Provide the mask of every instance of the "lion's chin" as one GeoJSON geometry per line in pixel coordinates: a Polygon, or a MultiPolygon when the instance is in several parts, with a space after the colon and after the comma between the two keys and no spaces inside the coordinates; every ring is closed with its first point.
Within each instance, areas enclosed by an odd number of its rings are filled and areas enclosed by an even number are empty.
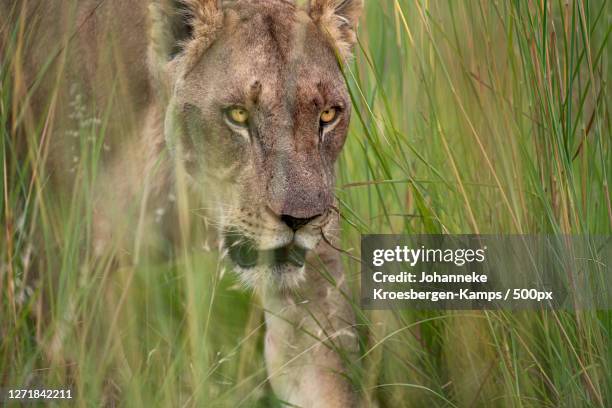
{"type": "Polygon", "coordinates": [[[297,288],[305,281],[305,266],[298,266],[288,262],[277,264],[269,264],[257,265],[246,268],[234,263],[234,269],[245,286],[252,289],[275,289],[284,290],[297,288]]]}
{"type": "Polygon", "coordinates": [[[296,288],[304,281],[306,249],[294,243],[277,248],[264,250],[258,249],[256,243],[238,234],[226,234],[224,245],[237,273],[244,284],[250,288],[274,287],[280,289],[296,288]]]}

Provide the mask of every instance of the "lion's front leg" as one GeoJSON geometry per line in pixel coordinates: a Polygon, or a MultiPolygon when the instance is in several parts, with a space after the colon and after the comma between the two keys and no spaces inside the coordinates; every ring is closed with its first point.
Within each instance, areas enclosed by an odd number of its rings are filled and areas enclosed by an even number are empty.
{"type": "Polygon", "coordinates": [[[357,340],[354,328],[354,317],[350,306],[340,291],[345,290],[341,273],[336,266],[335,272],[340,274],[339,283],[335,286],[323,279],[320,274],[312,270],[308,271],[308,289],[299,294],[274,292],[265,295],[266,318],[265,356],[269,379],[278,398],[286,402],[302,407],[357,407],[357,397],[349,378],[348,367],[354,361],[357,348],[357,340]]]}
{"type": "Polygon", "coordinates": [[[337,353],[324,346],[318,347],[301,355],[305,350],[287,343],[282,338],[276,337],[277,333],[273,330],[268,330],[266,334],[265,354],[269,377],[274,391],[278,398],[293,405],[301,407],[356,407],[356,398],[350,382],[344,375],[344,365],[337,353]]]}

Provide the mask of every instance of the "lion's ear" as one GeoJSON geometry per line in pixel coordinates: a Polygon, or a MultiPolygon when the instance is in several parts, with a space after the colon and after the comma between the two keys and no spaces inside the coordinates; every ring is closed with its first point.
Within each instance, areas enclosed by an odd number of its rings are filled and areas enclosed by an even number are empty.
{"type": "Polygon", "coordinates": [[[339,54],[344,60],[351,56],[353,47],[356,42],[356,31],[360,15],[363,8],[363,0],[310,0],[310,7],[309,12],[310,16],[323,32],[327,34],[337,49],[339,54]]]}
{"type": "Polygon", "coordinates": [[[150,3],[149,12],[150,25],[149,52],[149,65],[154,77],[165,69],[166,63],[179,54],[184,56],[183,66],[188,66],[196,61],[202,53],[212,44],[223,23],[223,13],[219,0],[155,0],[150,3]]]}
{"type": "Polygon", "coordinates": [[[202,52],[207,49],[214,40],[223,23],[223,12],[220,4],[220,0],[180,0],[187,8],[189,26],[191,27],[191,38],[186,44],[189,52],[193,52],[199,55],[202,52]],[[194,48],[191,50],[188,48],[194,48]]]}

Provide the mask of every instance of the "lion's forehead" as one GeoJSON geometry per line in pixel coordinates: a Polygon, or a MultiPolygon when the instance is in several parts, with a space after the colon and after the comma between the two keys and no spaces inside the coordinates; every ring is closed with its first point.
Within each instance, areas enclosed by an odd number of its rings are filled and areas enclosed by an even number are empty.
{"type": "Polygon", "coordinates": [[[275,89],[286,91],[287,87],[307,89],[309,84],[321,82],[342,82],[342,76],[338,68],[335,55],[324,36],[305,13],[282,1],[268,1],[262,6],[253,5],[252,2],[241,2],[233,9],[241,11],[235,23],[226,25],[223,32],[217,39],[211,50],[204,55],[201,62],[201,74],[207,76],[219,74],[216,81],[219,86],[231,92],[231,88],[250,86],[252,81],[258,80],[271,91],[275,89]]]}
{"type": "Polygon", "coordinates": [[[177,93],[179,105],[189,104],[199,106],[204,115],[213,118],[223,109],[233,105],[249,105],[250,100],[257,99],[256,106],[263,115],[258,115],[258,125],[269,129],[278,128],[275,132],[318,124],[317,115],[328,106],[348,107],[350,103],[345,83],[334,52],[324,36],[306,13],[284,2],[270,0],[258,5],[253,2],[240,2],[226,13],[226,20],[234,21],[224,25],[224,31],[189,74],[177,93]]]}

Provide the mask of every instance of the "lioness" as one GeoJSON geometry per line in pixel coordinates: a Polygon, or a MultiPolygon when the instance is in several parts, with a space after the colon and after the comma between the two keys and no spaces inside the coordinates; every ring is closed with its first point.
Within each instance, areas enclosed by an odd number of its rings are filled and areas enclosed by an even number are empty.
{"type": "MultiPolygon", "coordinates": [[[[226,251],[242,281],[260,294],[266,311],[265,359],[272,388],[281,400],[301,407],[348,407],[358,405],[340,353],[352,354],[357,348],[352,310],[341,292],[346,289],[338,252],[334,248],[338,230],[338,219],[334,195],[334,164],[345,142],[351,111],[351,103],[341,69],[354,44],[357,21],[362,8],[362,0],[312,0],[302,7],[285,0],[182,0],[159,0],[150,2],[110,0],[105,5],[86,0],[76,6],[78,44],[86,57],[81,68],[91,83],[105,63],[99,53],[101,33],[112,29],[122,41],[127,78],[134,78],[122,92],[137,94],[131,114],[136,117],[136,136],[107,170],[96,216],[97,247],[102,248],[113,239],[113,213],[123,205],[114,197],[132,197],[145,186],[146,208],[156,208],[149,203],[169,196],[180,180],[187,180],[186,187],[209,209],[226,251]]],[[[93,98],[112,91],[92,88],[93,98]]]]}

